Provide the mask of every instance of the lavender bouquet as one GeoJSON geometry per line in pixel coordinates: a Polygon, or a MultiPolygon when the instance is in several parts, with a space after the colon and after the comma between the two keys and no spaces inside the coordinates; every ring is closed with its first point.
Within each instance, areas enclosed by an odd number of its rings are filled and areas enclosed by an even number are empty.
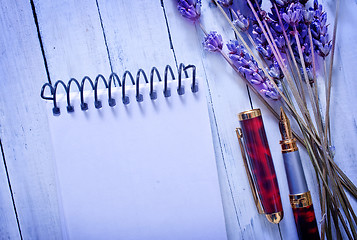
{"type": "Polygon", "coordinates": [[[249,12],[243,13],[233,7],[233,0],[213,0],[217,7],[224,16],[235,32],[237,39],[230,40],[224,47],[222,36],[215,32],[207,32],[200,22],[200,10],[201,2],[197,0],[177,0],[177,7],[182,16],[200,27],[205,35],[203,45],[206,50],[219,53],[232,67],[242,79],[274,115],[279,120],[279,116],[272,106],[272,101],[277,103],[293,116],[300,129],[301,135],[294,133],[296,138],[301,142],[308,152],[316,173],[319,186],[319,193],[322,217],[321,238],[333,239],[332,226],[335,227],[336,236],[341,239],[343,230],[349,239],[357,239],[355,227],[357,223],[357,218],[346,195],[346,191],[350,192],[353,197],[357,199],[357,188],[334,162],[334,151],[330,131],[330,102],[332,75],[339,5],[339,0],[336,1],[336,13],[332,39],[330,39],[326,13],[318,0],[314,0],[311,7],[307,6],[307,0],[270,0],[272,7],[268,13],[261,8],[262,1],[256,0],[244,0],[250,8],[249,12]],[[316,83],[318,74],[326,78],[326,109],[321,111],[316,83]],[[317,68],[317,60],[323,67],[317,68]]]}

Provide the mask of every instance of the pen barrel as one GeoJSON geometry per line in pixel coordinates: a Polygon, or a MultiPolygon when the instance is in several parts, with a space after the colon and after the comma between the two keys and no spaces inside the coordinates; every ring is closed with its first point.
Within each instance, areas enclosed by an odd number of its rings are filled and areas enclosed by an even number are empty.
{"type": "Polygon", "coordinates": [[[288,183],[290,194],[290,202],[292,207],[297,230],[299,239],[320,239],[313,206],[310,193],[308,189],[301,162],[300,156],[298,151],[294,151],[292,152],[287,152],[283,153],[284,162],[288,183]]]}
{"type": "Polygon", "coordinates": [[[283,212],[278,183],[268,143],[262,118],[259,110],[253,110],[253,117],[250,111],[249,114],[241,113],[240,118],[240,124],[242,129],[244,142],[249,160],[249,163],[261,205],[269,221],[277,223],[282,219],[283,212]],[[276,220],[272,220],[273,217],[276,220]]]}
{"type": "Polygon", "coordinates": [[[292,152],[287,152],[283,153],[283,156],[286,174],[288,182],[289,190],[290,194],[299,194],[303,193],[308,192],[308,189],[301,162],[300,156],[298,151],[294,151],[292,152]]]}
{"type": "Polygon", "coordinates": [[[313,204],[310,205],[306,207],[297,208],[293,208],[293,212],[297,230],[298,235],[300,240],[306,240],[304,239],[315,240],[320,240],[320,238],[316,220],[314,212],[313,204]]]}

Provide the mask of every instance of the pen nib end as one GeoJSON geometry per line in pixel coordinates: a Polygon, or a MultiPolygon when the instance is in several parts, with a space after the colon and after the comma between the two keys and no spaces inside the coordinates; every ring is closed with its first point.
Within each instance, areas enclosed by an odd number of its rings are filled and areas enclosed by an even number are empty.
{"type": "Polygon", "coordinates": [[[280,112],[281,110],[280,117],[280,121],[289,121],[289,120],[283,108],[284,107],[280,107],[280,112]]]}
{"type": "Polygon", "coordinates": [[[281,109],[279,124],[279,128],[281,133],[282,139],[283,140],[285,140],[293,138],[291,129],[290,124],[290,122],[285,112],[281,106],[280,111],[281,109]]]}

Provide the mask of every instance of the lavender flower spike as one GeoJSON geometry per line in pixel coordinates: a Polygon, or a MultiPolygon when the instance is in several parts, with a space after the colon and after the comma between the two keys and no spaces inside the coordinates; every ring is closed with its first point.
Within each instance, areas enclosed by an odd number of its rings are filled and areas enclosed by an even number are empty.
{"type": "Polygon", "coordinates": [[[177,5],[177,7],[182,16],[188,19],[193,22],[195,22],[199,19],[200,15],[200,11],[201,1],[199,0],[197,2],[194,0],[178,0],[177,5]]]}
{"type": "Polygon", "coordinates": [[[292,3],[289,7],[287,11],[287,13],[283,13],[282,16],[285,21],[286,22],[290,25],[293,26],[297,26],[302,19],[303,16],[302,13],[303,8],[301,4],[299,3],[292,3]]]}
{"type": "Polygon", "coordinates": [[[322,5],[318,4],[317,0],[314,1],[315,16],[314,20],[311,25],[311,30],[313,38],[314,48],[318,55],[324,58],[326,58],[330,52],[332,48],[331,40],[329,40],[328,30],[327,17],[327,13],[323,11],[322,5]]]}
{"type": "Polygon", "coordinates": [[[242,15],[238,9],[237,14],[238,18],[233,21],[234,26],[240,31],[244,32],[248,30],[249,26],[249,20],[242,15]]]}
{"type": "Polygon", "coordinates": [[[205,37],[203,44],[204,48],[209,51],[212,52],[214,52],[221,51],[223,47],[223,43],[222,36],[217,33],[218,32],[212,31],[205,37]]]}
{"type": "Polygon", "coordinates": [[[257,63],[249,53],[245,50],[243,46],[239,45],[238,41],[231,41],[226,45],[230,51],[229,57],[238,70],[244,77],[248,81],[253,85],[255,85],[255,88],[265,95],[267,97],[276,100],[280,98],[280,96],[277,91],[272,85],[269,80],[265,75],[263,71],[259,68],[257,63]]]}
{"type": "Polygon", "coordinates": [[[331,39],[329,42],[329,37],[327,33],[326,35],[324,35],[320,36],[320,41],[315,40],[315,39],[313,40],[315,45],[316,46],[318,55],[319,55],[324,58],[326,58],[329,54],[332,48],[331,39]]]}
{"type": "Polygon", "coordinates": [[[277,62],[277,61],[274,60],[272,65],[270,66],[269,71],[269,75],[275,80],[279,81],[283,79],[284,77],[284,75],[279,66],[277,62]]]}

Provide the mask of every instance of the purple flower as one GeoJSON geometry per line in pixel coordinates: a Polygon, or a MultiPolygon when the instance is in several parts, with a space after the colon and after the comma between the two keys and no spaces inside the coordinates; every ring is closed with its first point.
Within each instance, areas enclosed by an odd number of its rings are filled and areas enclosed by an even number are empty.
{"type": "Polygon", "coordinates": [[[238,55],[243,56],[244,54],[243,50],[244,51],[245,51],[243,47],[240,45],[239,45],[238,41],[235,41],[231,40],[230,42],[226,44],[228,49],[229,50],[231,55],[238,55]]]}
{"type": "Polygon", "coordinates": [[[282,51],[285,45],[285,40],[283,35],[279,35],[281,36],[277,36],[274,40],[274,41],[279,49],[282,51]]]}
{"type": "Polygon", "coordinates": [[[197,2],[193,0],[178,0],[177,5],[177,7],[181,15],[186,18],[193,22],[195,22],[199,19],[200,15],[200,11],[201,1],[199,0],[197,2]]]}
{"type": "Polygon", "coordinates": [[[292,3],[287,10],[285,14],[285,11],[282,15],[283,19],[290,25],[293,26],[297,26],[302,19],[302,5],[299,3],[292,3]]]}
{"type": "Polygon", "coordinates": [[[320,35],[324,35],[327,34],[328,29],[326,24],[327,20],[327,15],[325,12],[320,15],[316,17],[316,18],[311,25],[311,28],[313,37],[318,39],[320,35]]]}
{"type": "Polygon", "coordinates": [[[249,26],[249,20],[242,15],[238,9],[237,14],[238,18],[233,21],[234,26],[240,31],[243,31],[244,32],[248,30],[249,26]]]}
{"type": "Polygon", "coordinates": [[[310,43],[304,42],[306,43],[303,43],[301,47],[302,47],[302,50],[304,58],[305,65],[306,67],[310,67],[312,64],[312,56],[311,52],[310,43]]]}
{"type": "Polygon", "coordinates": [[[273,64],[270,66],[269,71],[269,75],[275,80],[280,80],[284,78],[284,75],[279,66],[277,62],[277,61],[274,60],[273,64]]]}
{"type": "Polygon", "coordinates": [[[305,9],[303,12],[303,18],[306,25],[310,25],[313,21],[314,20],[315,12],[312,8],[307,9],[309,10],[305,9]]]}
{"type": "Polygon", "coordinates": [[[217,2],[224,7],[229,7],[233,4],[233,0],[218,0],[217,2]]]}
{"type": "Polygon", "coordinates": [[[276,100],[280,99],[280,95],[279,94],[272,84],[271,83],[270,81],[266,81],[263,85],[261,90],[259,91],[262,92],[266,96],[271,99],[276,100]]]}
{"type": "Polygon", "coordinates": [[[263,71],[258,66],[258,65],[251,55],[250,56],[243,46],[239,45],[238,41],[231,41],[227,45],[228,49],[230,50],[229,57],[238,70],[243,76],[244,78],[252,84],[263,93],[269,98],[276,100],[280,98],[280,96],[275,88],[271,84],[267,77],[265,75],[263,71]]]}
{"type": "Polygon", "coordinates": [[[315,0],[314,3],[315,18],[311,24],[311,30],[313,38],[314,48],[318,55],[324,58],[330,53],[332,46],[331,42],[329,39],[328,31],[327,18],[327,13],[323,11],[322,5],[319,5],[317,0],[315,0]]]}
{"type": "Polygon", "coordinates": [[[204,48],[209,51],[212,52],[221,51],[223,47],[222,36],[217,33],[218,32],[212,31],[205,37],[203,44],[204,48]]]}
{"type": "Polygon", "coordinates": [[[254,24],[253,27],[252,34],[254,39],[258,46],[260,44],[265,46],[265,45],[269,44],[268,43],[263,32],[260,27],[256,24],[254,24]]]}
{"type": "Polygon", "coordinates": [[[331,39],[329,42],[328,39],[328,34],[324,35],[326,36],[321,36],[320,39],[320,41],[316,40],[314,40],[315,47],[318,54],[320,56],[324,58],[327,57],[330,52],[332,48],[331,39]]]}
{"type": "MultiPolygon", "coordinates": [[[[270,26],[272,30],[273,30],[281,36],[284,36],[282,35],[283,33],[283,29],[279,23],[278,20],[273,20],[275,21],[271,21],[270,26]]],[[[289,25],[285,23],[284,26],[284,30],[286,31],[288,29],[289,25]]],[[[274,17],[274,15],[269,15],[272,17],[274,17]]]]}
{"type": "Polygon", "coordinates": [[[274,58],[274,54],[272,50],[268,44],[265,48],[261,45],[260,43],[257,47],[258,52],[267,60],[270,61],[274,58]]]}

